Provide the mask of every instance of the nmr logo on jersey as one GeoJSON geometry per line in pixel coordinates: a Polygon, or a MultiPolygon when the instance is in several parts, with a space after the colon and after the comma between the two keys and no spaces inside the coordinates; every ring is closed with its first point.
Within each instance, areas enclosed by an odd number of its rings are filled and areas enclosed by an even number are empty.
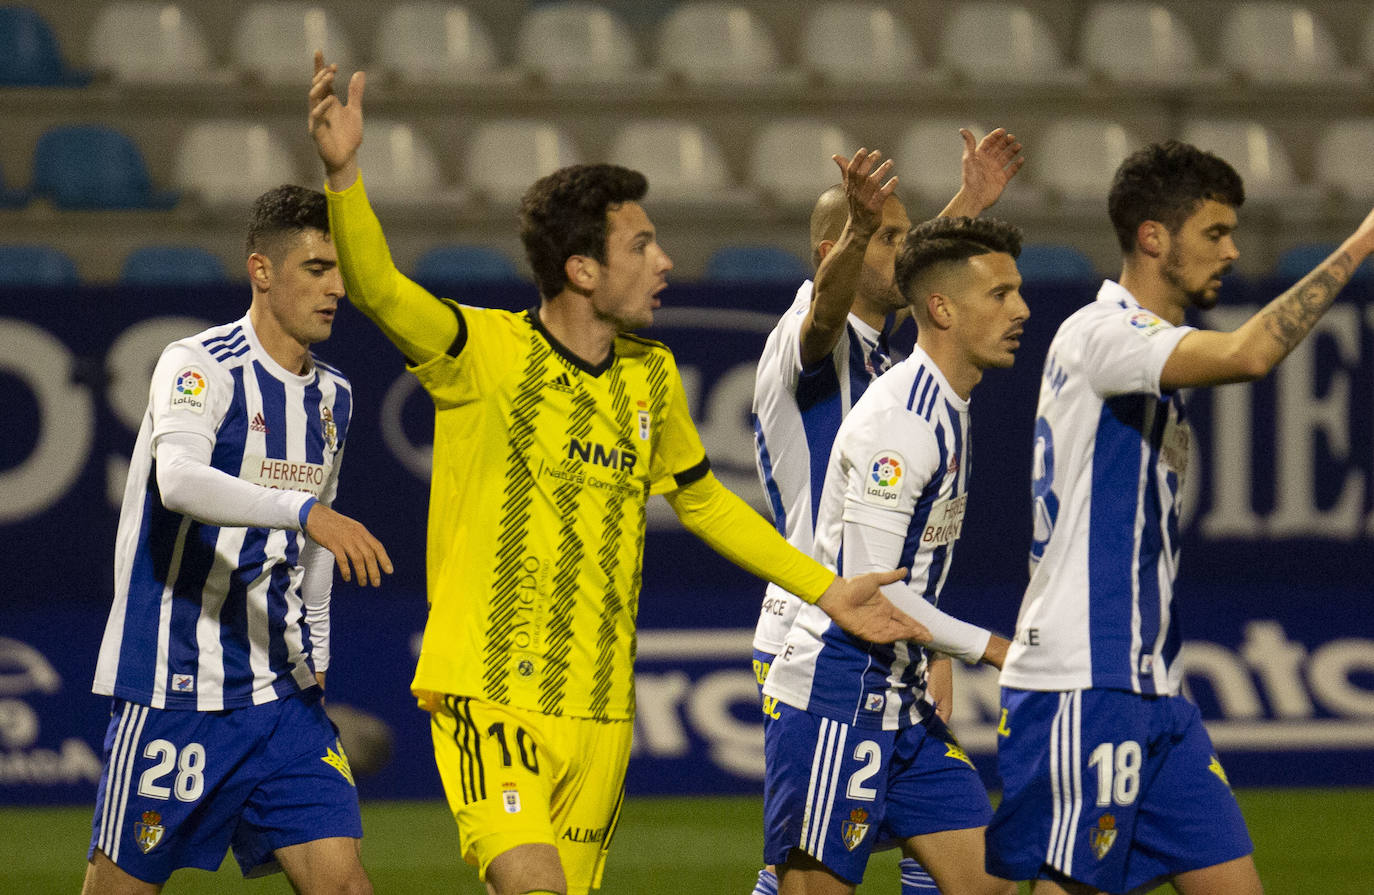
{"type": "Polygon", "coordinates": [[[207,387],[206,379],[202,371],[195,367],[188,367],[180,372],[176,378],[170,404],[172,409],[183,409],[203,413],[205,406],[205,394],[207,387]]]}
{"type": "Polygon", "coordinates": [[[885,451],[875,456],[870,465],[870,474],[864,486],[864,501],[881,506],[896,507],[900,497],[900,484],[903,473],[904,460],[896,453],[885,451]]]}
{"type": "Polygon", "coordinates": [[[609,448],[598,442],[584,442],[576,438],[571,438],[568,445],[567,458],[596,464],[609,468],[629,472],[633,472],[637,459],[637,454],[632,451],[614,447],[609,448]]]}

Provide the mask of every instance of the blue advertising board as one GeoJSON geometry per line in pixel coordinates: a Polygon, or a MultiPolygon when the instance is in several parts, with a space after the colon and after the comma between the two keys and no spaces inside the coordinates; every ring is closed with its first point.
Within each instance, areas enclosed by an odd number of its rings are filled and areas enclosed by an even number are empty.
{"type": "MultiPolygon", "coordinates": [[[[1178,600],[1188,684],[1235,784],[1374,785],[1374,587],[1361,561],[1374,545],[1374,287],[1353,287],[1274,375],[1258,383],[1199,392],[1189,400],[1194,430],[1178,600]]],[[[167,342],[242,314],[249,298],[245,286],[195,289],[100,287],[0,291],[0,545],[0,803],[92,802],[109,702],[88,692],[111,591],[113,539],[122,489],[153,362],[167,342]]],[[[356,404],[337,507],[367,524],[388,547],[397,571],[379,591],[335,583],[334,659],[329,689],[356,764],[376,767],[358,780],[364,797],[434,797],[441,791],[431,761],[427,720],[407,692],[425,612],[423,547],[432,410],[396,351],[362,315],[345,309],[319,355],[351,376],[356,404]]],[[[629,785],[633,792],[756,792],[762,785],[761,731],[748,645],[763,586],[680,529],[665,502],[654,499],[646,548],[637,675],[639,712],[629,785]]],[[[1034,406],[1046,348],[1058,322],[1095,294],[1096,282],[1027,285],[1032,314],[1014,370],[989,372],[972,400],[974,473],[966,521],[941,608],[1004,633],[1013,629],[1030,541],[1030,471],[1034,406]]],[[[790,302],[794,285],[728,287],[673,285],[651,332],[674,348],[713,468],[728,486],[765,511],[754,468],[749,413],[754,364],[775,318],[790,302]]],[[[980,668],[958,669],[954,726],[991,783],[995,783],[996,674],[980,668]]],[[[1222,305],[1198,321],[1218,329],[1235,327],[1285,284],[1229,282],[1222,305]]],[[[533,287],[515,282],[462,292],[468,303],[517,308],[535,303],[533,287]]]]}

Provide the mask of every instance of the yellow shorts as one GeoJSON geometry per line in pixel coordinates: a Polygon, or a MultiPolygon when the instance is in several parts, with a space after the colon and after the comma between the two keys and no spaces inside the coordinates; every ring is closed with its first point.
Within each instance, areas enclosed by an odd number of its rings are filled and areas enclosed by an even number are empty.
{"type": "Polygon", "coordinates": [[[457,821],[464,861],[477,867],[483,879],[493,858],[516,846],[538,842],[556,846],[571,895],[599,887],[606,854],[617,823],[632,739],[633,722],[556,717],[468,697],[419,695],[421,707],[430,710],[436,762],[451,809],[457,821]]]}

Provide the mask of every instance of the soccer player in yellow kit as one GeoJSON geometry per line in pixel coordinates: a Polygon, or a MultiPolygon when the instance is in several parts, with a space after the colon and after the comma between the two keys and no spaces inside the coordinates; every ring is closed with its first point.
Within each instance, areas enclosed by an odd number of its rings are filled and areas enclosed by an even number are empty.
{"type": "Polygon", "coordinates": [[[584,893],[597,886],[619,807],[633,729],[635,628],[647,498],[662,493],[686,526],[727,558],[828,611],[844,628],[872,642],[929,636],[923,627],[893,607],[876,590],[903,572],[842,579],[793,548],[711,474],[671,352],[663,344],[627,334],[650,323],[670,264],[640,203],[647,185],[639,173],[611,165],[573,166],[538,180],[521,203],[522,238],[542,296],[539,306],[518,314],[439,300],[397,272],[359,175],[364,75],[353,76],[346,106],[333,93],[336,70],[317,53],[308,124],[326,170],[331,226],[350,300],[399,347],[436,405],[436,424],[427,549],[429,615],[412,690],[431,715],[436,762],[459,827],[462,854],[496,893],[584,893]]]}

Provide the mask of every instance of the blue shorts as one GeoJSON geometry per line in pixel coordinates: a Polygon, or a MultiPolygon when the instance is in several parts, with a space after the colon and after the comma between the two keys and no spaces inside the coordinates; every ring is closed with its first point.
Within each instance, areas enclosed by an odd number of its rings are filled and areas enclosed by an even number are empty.
{"type": "Polygon", "coordinates": [[[357,791],[336,730],[325,714],[317,688],[260,705],[214,712],[154,709],[115,698],[104,744],[104,767],[98,788],[88,860],[98,848],[126,872],[146,882],[161,884],[179,867],[217,870],[230,846],[246,877],[279,871],[272,852],[281,847],[332,837],[362,837],[357,791]]]}
{"type": "Polygon", "coordinates": [[[1243,818],[1195,705],[1182,697],[1150,696],[1115,690],[1040,692],[1003,688],[998,760],[1005,793],[987,833],[986,867],[991,874],[1013,880],[1056,878],[1056,873],[1111,893],[1127,892],[1162,878],[1240,858],[1254,851],[1243,818]]]}
{"type": "Polygon", "coordinates": [[[945,724],[936,717],[896,732],[859,728],[778,703],[777,716],[765,729],[765,863],[784,864],[791,850],[797,847],[855,886],[861,882],[870,852],[878,844],[936,832],[983,827],[991,817],[991,805],[978,773],[945,724]]]}

